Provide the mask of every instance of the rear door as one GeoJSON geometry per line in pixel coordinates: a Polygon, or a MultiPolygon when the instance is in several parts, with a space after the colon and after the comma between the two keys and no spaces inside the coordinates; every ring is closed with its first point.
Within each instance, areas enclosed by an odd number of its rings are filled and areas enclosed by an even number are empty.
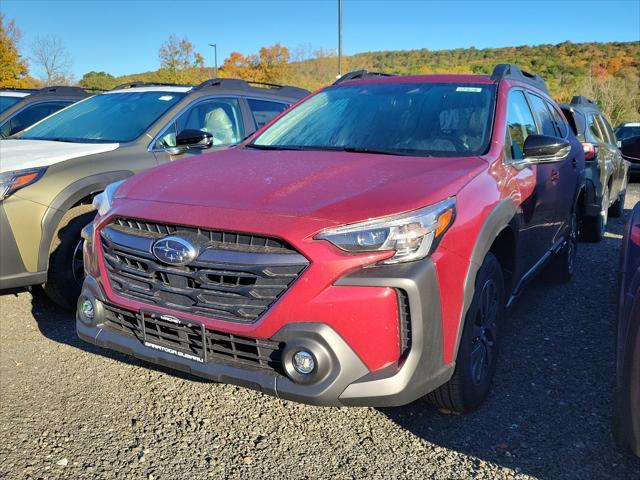
{"type": "Polygon", "coordinates": [[[251,112],[255,125],[256,130],[260,129],[274,118],[285,110],[289,106],[287,103],[275,101],[252,98],[246,98],[247,102],[251,112]]]}
{"type": "Polygon", "coordinates": [[[556,213],[561,230],[564,233],[564,226],[568,225],[574,206],[579,185],[584,167],[584,161],[581,153],[583,150],[582,146],[572,134],[571,128],[567,123],[561,112],[557,106],[545,99],[544,101],[551,115],[557,133],[557,137],[569,142],[572,146],[571,152],[565,160],[555,164],[556,169],[559,173],[558,188],[558,199],[556,209],[556,213]]]}
{"type": "Polygon", "coordinates": [[[597,118],[603,137],[604,147],[608,150],[608,156],[612,163],[612,178],[610,195],[612,203],[617,199],[619,195],[626,187],[628,168],[621,155],[614,132],[607,120],[603,115],[598,115],[597,118]]]}

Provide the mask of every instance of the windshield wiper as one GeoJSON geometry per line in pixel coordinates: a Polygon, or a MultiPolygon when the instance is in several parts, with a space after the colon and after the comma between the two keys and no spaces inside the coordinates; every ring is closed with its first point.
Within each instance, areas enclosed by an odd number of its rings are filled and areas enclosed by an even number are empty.
{"type": "Polygon", "coordinates": [[[276,145],[270,145],[256,144],[252,143],[245,146],[245,148],[259,149],[264,150],[306,150],[309,148],[302,146],[298,146],[276,145]]]}

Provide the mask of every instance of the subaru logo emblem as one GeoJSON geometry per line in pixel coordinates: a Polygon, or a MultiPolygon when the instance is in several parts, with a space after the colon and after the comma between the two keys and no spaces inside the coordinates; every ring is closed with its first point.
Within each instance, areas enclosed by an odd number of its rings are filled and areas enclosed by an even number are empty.
{"type": "Polygon", "coordinates": [[[198,253],[195,247],[188,241],[178,236],[169,236],[158,240],[153,244],[152,251],[155,257],[162,262],[171,265],[184,265],[194,260],[198,253]]]}

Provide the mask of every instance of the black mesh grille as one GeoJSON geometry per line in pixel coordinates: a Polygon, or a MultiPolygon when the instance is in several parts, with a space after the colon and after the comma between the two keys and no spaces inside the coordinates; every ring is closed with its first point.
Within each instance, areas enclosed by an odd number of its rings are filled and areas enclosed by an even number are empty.
{"type": "Polygon", "coordinates": [[[189,232],[204,236],[212,242],[223,244],[230,247],[235,245],[239,247],[256,247],[256,250],[274,253],[297,253],[297,251],[281,240],[269,237],[247,234],[213,230],[203,229],[195,227],[154,223],[141,220],[126,218],[118,218],[113,221],[112,225],[116,225],[141,234],[150,234],[155,237],[159,238],[166,235],[172,235],[178,232],[189,232]]]}
{"type": "Polygon", "coordinates": [[[128,219],[117,219],[102,230],[101,241],[110,285],[118,295],[146,303],[210,317],[242,322],[254,322],[276,302],[299,276],[308,264],[307,260],[294,249],[281,240],[260,236],[152,223],[128,219]],[[165,235],[196,236],[201,245],[199,257],[188,265],[176,266],[161,263],[151,252],[151,244],[165,235]]]}
{"type": "Polygon", "coordinates": [[[206,359],[206,361],[223,361],[272,370],[281,374],[281,354],[284,344],[275,341],[246,337],[205,329],[206,347],[206,356],[203,350],[202,333],[200,325],[184,323],[178,324],[145,314],[145,331],[143,336],[142,323],[142,314],[129,311],[107,304],[103,304],[105,309],[105,328],[134,337],[143,342],[146,334],[146,341],[178,351],[206,359]]]}
{"type": "Polygon", "coordinates": [[[399,314],[400,344],[400,348],[401,356],[405,356],[408,352],[411,346],[411,320],[409,302],[408,294],[403,290],[398,289],[397,291],[399,314]]]}

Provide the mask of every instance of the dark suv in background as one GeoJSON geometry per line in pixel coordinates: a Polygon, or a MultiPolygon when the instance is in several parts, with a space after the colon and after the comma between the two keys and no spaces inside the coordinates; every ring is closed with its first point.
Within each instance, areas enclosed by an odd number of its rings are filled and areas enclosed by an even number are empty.
{"type": "Polygon", "coordinates": [[[586,187],[581,230],[584,239],[590,241],[597,242],[601,240],[606,228],[608,216],[617,217],[621,216],[624,206],[628,174],[628,163],[624,161],[618,147],[616,137],[609,123],[596,103],[582,96],[574,96],[569,104],[561,105],[562,110],[584,148],[586,169],[586,187]]]}
{"type": "Polygon", "coordinates": [[[7,108],[0,112],[0,139],[4,139],[23,130],[56,112],[93,94],[79,87],[59,86],[53,86],[34,91],[17,91],[25,94],[20,96],[3,95],[7,108]]]}

